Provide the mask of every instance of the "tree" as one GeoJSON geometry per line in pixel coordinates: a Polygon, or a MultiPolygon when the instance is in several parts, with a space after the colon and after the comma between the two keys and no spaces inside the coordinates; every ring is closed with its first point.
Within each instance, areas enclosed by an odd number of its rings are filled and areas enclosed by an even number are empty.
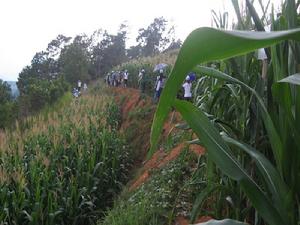
{"type": "Polygon", "coordinates": [[[106,30],[102,35],[102,39],[93,49],[92,54],[92,70],[95,78],[102,74],[106,73],[112,68],[122,63],[127,60],[126,52],[126,48],[125,43],[126,45],[127,31],[127,24],[121,24],[118,33],[114,35],[109,34],[106,30]]]}
{"type": "Polygon", "coordinates": [[[13,110],[13,104],[11,92],[11,89],[7,82],[3,82],[0,78],[0,129],[2,129],[6,127],[12,120],[13,110]]]}
{"type": "MultiPolygon", "coordinates": [[[[142,55],[145,56],[152,56],[162,51],[165,47],[170,41],[169,37],[165,34],[166,30],[167,20],[162,17],[158,17],[160,18],[155,18],[153,22],[145,29],[143,28],[139,30],[139,34],[136,40],[142,48],[142,55]]],[[[170,33],[170,29],[169,31],[166,33],[170,33]]]]}
{"type": "Polygon", "coordinates": [[[142,56],[143,51],[143,47],[139,44],[140,45],[132,46],[127,50],[127,55],[128,59],[136,59],[142,56]]]}
{"type": "Polygon", "coordinates": [[[59,35],[58,35],[56,39],[52,40],[48,45],[47,50],[48,53],[51,58],[55,58],[59,56],[62,49],[69,43],[72,38],[71,37],[67,37],[61,34],[59,35]]]}
{"type": "Polygon", "coordinates": [[[164,51],[165,52],[166,52],[177,49],[181,48],[182,44],[182,41],[179,39],[176,41],[173,40],[170,44],[164,51]]]}
{"type": "Polygon", "coordinates": [[[11,100],[12,96],[11,95],[11,89],[8,83],[4,81],[3,82],[0,78],[0,103],[1,105],[11,100]]]}
{"type": "Polygon", "coordinates": [[[74,42],[70,45],[65,47],[62,51],[59,60],[59,62],[61,66],[61,71],[67,82],[73,84],[77,82],[77,80],[89,80],[88,67],[89,69],[89,62],[88,53],[86,49],[81,45],[78,43],[74,42]]]}
{"type": "Polygon", "coordinates": [[[31,61],[31,64],[27,66],[20,72],[17,84],[18,88],[20,92],[20,96],[18,100],[19,104],[19,111],[22,116],[27,116],[32,112],[36,111],[40,109],[45,105],[53,102],[61,96],[67,89],[67,85],[61,75],[62,68],[58,59],[63,49],[67,47],[69,42],[71,38],[62,35],[58,35],[58,37],[50,42],[46,50],[36,53],[31,61]]]}

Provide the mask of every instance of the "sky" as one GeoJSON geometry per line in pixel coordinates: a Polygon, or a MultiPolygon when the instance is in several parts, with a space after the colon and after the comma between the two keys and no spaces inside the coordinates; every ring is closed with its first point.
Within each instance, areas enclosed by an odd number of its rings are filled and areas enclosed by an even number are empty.
{"type": "Polygon", "coordinates": [[[75,35],[85,33],[89,35],[96,30],[102,28],[113,34],[117,32],[119,25],[126,20],[129,27],[129,43],[133,44],[138,32],[138,28],[145,28],[152,22],[154,18],[162,16],[175,26],[175,33],[177,38],[184,40],[189,33],[196,28],[211,25],[211,10],[222,11],[229,11],[233,15],[233,11],[230,0],[126,0],[0,0],[0,27],[1,31],[0,40],[0,79],[7,80],[17,80],[18,75],[25,66],[29,65],[31,60],[35,53],[46,49],[49,42],[57,37],[58,34],[74,37],[75,35]]]}

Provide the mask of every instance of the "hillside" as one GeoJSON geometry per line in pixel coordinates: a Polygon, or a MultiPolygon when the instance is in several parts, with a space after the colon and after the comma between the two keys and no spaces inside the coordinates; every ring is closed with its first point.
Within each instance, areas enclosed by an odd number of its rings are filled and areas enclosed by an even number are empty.
{"type": "MultiPolygon", "coordinates": [[[[98,223],[101,224],[170,224],[187,225],[195,196],[200,187],[194,185],[197,164],[205,151],[202,147],[194,144],[190,145],[186,144],[186,140],[189,140],[191,133],[175,128],[176,124],[182,122],[180,115],[175,112],[171,113],[167,122],[165,123],[159,150],[150,158],[147,157],[147,151],[150,145],[149,140],[150,128],[155,107],[150,98],[143,95],[141,96],[139,91],[135,89],[112,88],[107,91],[112,92],[121,108],[123,118],[121,128],[125,135],[133,133],[127,139],[134,149],[141,151],[137,154],[141,160],[135,161],[132,179],[127,184],[122,193],[115,202],[114,207],[110,210],[105,218],[98,223]]],[[[211,218],[209,217],[200,217],[196,222],[202,222],[211,218]]]]}
{"type": "Polygon", "coordinates": [[[15,132],[0,133],[1,167],[1,181],[2,188],[0,194],[1,202],[6,206],[0,210],[0,218],[1,222],[12,221],[18,224],[39,224],[43,223],[52,224],[92,224],[97,220],[101,218],[106,208],[112,206],[112,201],[116,201],[110,212],[98,222],[102,224],[115,224],[110,222],[110,216],[117,210],[123,221],[127,213],[132,213],[133,204],[125,208],[125,212],[118,211],[123,203],[137,195],[146,204],[158,204],[152,212],[145,204],[145,214],[139,212],[140,222],[155,219],[161,222],[155,224],[163,224],[167,221],[165,217],[166,212],[170,213],[168,220],[174,220],[183,221],[191,207],[192,189],[188,193],[181,195],[183,182],[191,179],[198,154],[203,154],[203,149],[194,146],[188,151],[187,145],[182,141],[186,138],[178,129],[175,133],[173,127],[180,119],[178,114],[170,115],[170,120],[166,124],[159,151],[153,155],[151,159],[147,159],[147,152],[149,148],[149,135],[155,107],[149,97],[140,94],[139,90],[127,88],[106,88],[98,84],[88,93],[77,99],[66,98],[51,110],[44,111],[40,115],[28,118],[17,126],[15,132]],[[151,190],[156,184],[161,184],[161,189],[151,190]],[[177,176],[173,176],[172,170],[177,171],[177,176]],[[180,199],[185,204],[178,204],[180,199]],[[121,196],[116,197],[121,190],[121,196]]]}
{"type": "Polygon", "coordinates": [[[129,171],[132,166],[132,153],[123,136],[118,130],[121,120],[118,106],[113,101],[112,97],[95,92],[90,94],[85,94],[79,99],[73,99],[68,95],[50,109],[45,110],[36,116],[30,117],[20,123],[16,123],[16,129],[11,132],[0,133],[0,156],[1,160],[0,177],[1,186],[0,193],[0,198],[2,205],[0,209],[0,222],[6,224],[93,224],[111,204],[114,197],[128,180],[129,171]]]}

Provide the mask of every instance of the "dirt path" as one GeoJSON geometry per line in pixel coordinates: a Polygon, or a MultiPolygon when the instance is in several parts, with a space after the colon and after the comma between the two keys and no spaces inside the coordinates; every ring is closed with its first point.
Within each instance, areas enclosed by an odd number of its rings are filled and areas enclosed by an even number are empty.
{"type": "MultiPolygon", "coordinates": [[[[136,148],[142,150],[142,155],[144,161],[150,145],[149,141],[152,121],[156,105],[153,104],[151,98],[147,96],[141,96],[139,90],[130,88],[112,88],[116,101],[120,104],[122,113],[122,123],[121,130],[126,133],[130,130],[134,132],[132,140],[136,148]],[[131,128],[134,123],[135,129],[131,128]],[[138,123],[135,122],[139,119],[138,123]]],[[[161,168],[169,162],[177,158],[186,145],[185,143],[181,143],[170,151],[168,154],[161,149],[156,152],[149,160],[145,161],[143,165],[141,165],[141,175],[134,181],[130,187],[130,191],[138,187],[149,178],[149,171],[155,168],[161,168]]],[[[175,124],[182,120],[180,114],[176,112],[171,112],[163,128],[162,138],[167,138],[169,134],[173,131],[175,124]]],[[[189,150],[197,155],[202,155],[205,151],[200,145],[190,145],[189,150]]]]}
{"type": "MultiPolygon", "coordinates": [[[[141,96],[139,90],[128,88],[112,88],[116,100],[121,107],[122,115],[122,123],[121,130],[126,134],[131,133],[129,140],[135,149],[139,150],[139,157],[135,162],[134,168],[139,170],[139,175],[133,180],[129,182],[129,189],[130,191],[134,190],[147,181],[151,175],[151,170],[161,168],[171,161],[176,159],[187,145],[186,143],[180,143],[170,151],[167,153],[162,149],[157,150],[150,159],[146,160],[147,152],[150,146],[150,142],[149,141],[152,121],[156,107],[152,102],[152,98],[145,96],[141,96]]],[[[163,127],[162,138],[166,139],[171,132],[174,132],[175,125],[182,120],[180,114],[176,112],[171,112],[166,122],[163,127]]],[[[197,155],[201,155],[205,153],[205,149],[198,145],[189,145],[189,151],[197,155]]],[[[184,217],[177,217],[175,224],[182,225],[190,224],[184,217]]],[[[196,223],[204,222],[210,219],[210,217],[201,217],[196,223]]]]}
{"type": "Polygon", "coordinates": [[[142,163],[145,159],[147,152],[150,147],[150,143],[149,141],[152,121],[156,107],[152,102],[151,98],[145,95],[141,96],[139,90],[131,88],[111,88],[110,90],[112,91],[116,101],[120,105],[122,116],[122,124],[120,129],[124,134],[127,140],[136,153],[137,157],[134,162],[134,168],[137,169],[142,166],[142,163]]]}

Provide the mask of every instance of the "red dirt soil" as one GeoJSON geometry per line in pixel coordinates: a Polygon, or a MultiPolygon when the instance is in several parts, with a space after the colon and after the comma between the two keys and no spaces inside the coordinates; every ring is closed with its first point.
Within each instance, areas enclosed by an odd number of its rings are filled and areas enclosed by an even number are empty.
{"type": "MultiPolygon", "coordinates": [[[[121,104],[122,118],[122,123],[121,130],[125,131],[129,128],[132,121],[129,117],[129,113],[137,109],[144,107],[150,107],[152,104],[151,98],[147,97],[141,98],[139,90],[134,89],[130,88],[112,88],[113,92],[114,92],[116,101],[121,104]]],[[[167,153],[160,149],[156,152],[153,155],[150,159],[146,161],[140,170],[140,176],[130,185],[129,189],[131,192],[147,181],[151,175],[151,170],[158,168],[162,168],[164,166],[169,162],[176,159],[187,145],[186,143],[181,143],[167,153]]],[[[134,139],[142,139],[138,142],[142,146],[138,146],[142,151],[145,158],[148,150],[150,146],[149,140],[150,132],[150,127],[140,123],[145,123],[146,121],[139,121],[140,127],[138,127],[138,134],[134,139]],[[148,136],[141,137],[141,132],[148,134],[148,136]]],[[[182,121],[181,115],[177,112],[174,111],[169,113],[168,119],[164,125],[163,128],[162,138],[165,139],[173,130],[176,123],[182,121]]],[[[196,154],[197,156],[205,154],[205,149],[198,145],[192,144],[188,146],[190,152],[196,154]]],[[[181,225],[185,225],[189,224],[188,220],[183,217],[177,217],[174,224],[181,225]]],[[[204,216],[199,218],[196,222],[198,223],[207,221],[211,219],[209,216],[204,216]]],[[[151,124],[154,113],[154,109],[150,116],[152,117],[146,118],[149,125],[149,121],[151,124]]],[[[141,165],[136,165],[136,168],[140,168],[141,165]]],[[[142,162],[137,162],[139,164],[142,162]]]]}
{"type": "Polygon", "coordinates": [[[127,134],[129,129],[134,133],[135,137],[132,144],[140,151],[142,155],[145,155],[150,146],[149,140],[152,120],[154,114],[155,108],[153,105],[150,97],[145,96],[142,98],[139,90],[131,88],[125,88],[118,87],[114,88],[109,89],[114,93],[116,102],[120,104],[122,115],[122,124],[120,130],[127,134]],[[142,108],[146,108],[148,107],[150,111],[148,115],[140,121],[138,123],[134,130],[132,130],[132,124],[135,118],[130,117],[130,112],[134,112],[142,108]]]}
{"type": "MultiPolygon", "coordinates": [[[[141,98],[139,90],[131,88],[112,88],[116,101],[121,104],[122,118],[123,119],[122,123],[121,130],[126,131],[132,121],[129,117],[129,113],[137,109],[148,106],[152,105],[152,100],[148,97],[141,98]]],[[[149,176],[149,171],[155,168],[160,168],[164,166],[169,162],[177,158],[186,145],[185,143],[181,143],[173,149],[167,154],[161,149],[156,152],[143,166],[141,175],[137,179],[130,187],[130,190],[133,190],[137,188],[147,180],[149,176]]],[[[182,121],[181,115],[178,112],[172,111],[169,115],[167,120],[163,127],[163,131],[162,138],[166,138],[173,130],[176,123],[182,121]]],[[[190,151],[198,155],[204,154],[205,150],[204,148],[198,145],[190,145],[189,147],[190,151]]],[[[149,142],[149,135],[148,138],[144,139],[143,146],[138,146],[147,151],[150,145],[149,142]]],[[[150,129],[146,131],[150,134],[150,129]]],[[[152,122],[152,117],[149,118],[152,122]]],[[[135,137],[138,139],[139,137],[135,137]]]]}
{"type": "MultiPolygon", "coordinates": [[[[170,151],[168,154],[166,153],[161,149],[154,154],[153,155],[145,164],[142,169],[142,171],[144,171],[141,176],[137,178],[137,179],[131,186],[129,190],[133,190],[137,188],[145,182],[149,178],[150,174],[150,170],[151,170],[155,168],[161,168],[167,164],[169,162],[176,159],[180,154],[186,145],[185,143],[181,143],[170,151]]],[[[190,151],[197,155],[197,156],[202,155],[205,153],[205,149],[203,147],[196,145],[190,145],[189,148],[190,151]]]]}

